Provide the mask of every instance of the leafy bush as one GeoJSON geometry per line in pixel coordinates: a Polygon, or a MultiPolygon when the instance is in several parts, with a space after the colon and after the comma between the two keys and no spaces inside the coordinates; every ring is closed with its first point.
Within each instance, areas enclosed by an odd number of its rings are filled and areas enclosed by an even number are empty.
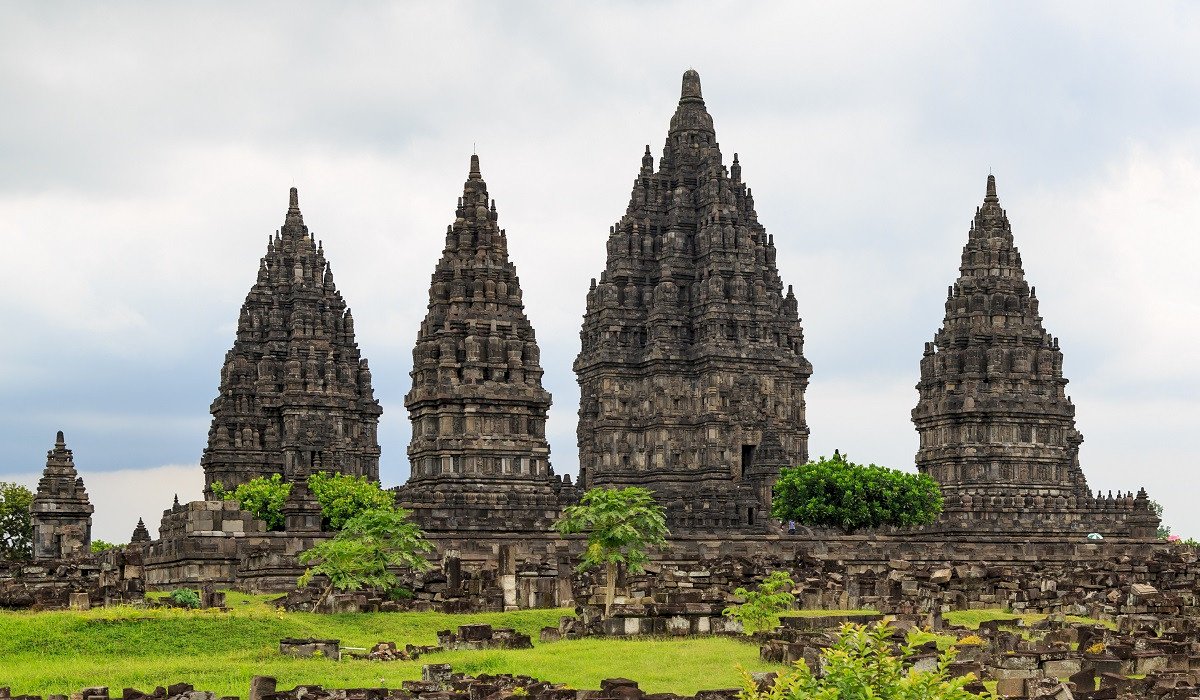
{"type": "Polygon", "coordinates": [[[892,630],[885,624],[869,627],[851,624],[843,626],[837,642],[821,653],[821,676],[816,675],[802,660],[797,662],[793,670],[780,673],[769,687],[761,690],[749,674],[744,672],[743,687],[739,693],[740,700],[866,700],[870,699],[905,700],[974,700],[984,697],[964,690],[971,678],[950,678],[948,671],[955,652],[947,651],[941,657],[934,671],[918,672],[906,668],[905,663],[913,654],[911,647],[902,647],[898,654],[893,652],[890,641],[892,630]]]}
{"type": "Polygon", "coordinates": [[[113,549],[117,547],[117,545],[100,539],[91,540],[91,551],[94,555],[105,551],[113,549]]]}
{"type": "Polygon", "coordinates": [[[839,528],[848,533],[864,528],[925,525],[934,522],[941,512],[943,499],[937,484],[927,475],[902,472],[872,464],[864,467],[850,462],[836,451],[832,458],[824,458],[800,466],[783,469],[774,489],[772,513],[775,518],[813,526],[839,528]]]}
{"type": "Polygon", "coordinates": [[[624,563],[632,573],[640,573],[648,559],[646,551],[649,546],[664,546],[669,532],[665,523],[665,511],[655,500],[651,491],[641,487],[621,488],[592,488],[583,495],[579,504],[567,507],[555,527],[562,535],[588,532],[588,543],[578,567],[580,571],[602,565],[606,568],[606,591],[605,614],[609,614],[615,595],[615,585],[618,564],[624,563]]]}
{"type": "Polygon", "coordinates": [[[795,597],[790,593],[795,583],[786,571],[774,571],[755,590],[750,591],[742,587],[736,589],[733,594],[742,599],[743,603],[728,607],[723,611],[723,615],[739,621],[747,635],[771,627],[778,613],[788,609],[795,601],[795,597]]]}
{"type": "Polygon", "coordinates": [[[189,608],[199,608],[201,604],[201,600],[198,592],[194,590],[185,588],[173,590],[169,596],[172,601],[178,605],[189,608]]]}
{"type": "Polygon", "coordinates": [[[398,567],[420,570],[428,569],[431,565],[420,553],[433,551],[433,545],[426,540],[422,531],[408,519],[409,511],[390,506],[365,511],[348,520],[340,532],[332,538],[320,542],[300,554],[299,559],[302,564],[310,565],[298,581],[298,586],[305,586],[317,575],[327,576],[328,583],[314,607],[318,607],[333,590],[345,591],[372,588],[387,592],[397,588],[398,578],[388,567],[398,567]]]}
{"type": "Polygon", "coordinates": [[[290,492],[291,484],[283,481],[282,474],[274,474],[269,477],[259,477],[239,485],[232,491],[227,491],[220,482],[214,482],[210,488],[217,500],[236,500],[241,508],[267,524],[268,528],[273,531],[282,530],[284,525],[283,507],[290,492]]]}
{"type": "Polygon", "coordinates": [[[395,502],[394,494],[382,489],[379,484],[364,477],[358,477],[335,473],[331,474],[320,472],[310,476],[308,483],[310,490],[321,505],[323,522],[326,528],[334,531],[341,530],[348,520],[364,511],[379,508],[391,508],[395,502]]]}
{"type": "Polygon", "coordinates": [[[34,494],[26,487],[16,483],[0,481],[0,559],[15,560],[26,560],[32,556],[32,542],[33,530],[30,510],[34,494]]]}

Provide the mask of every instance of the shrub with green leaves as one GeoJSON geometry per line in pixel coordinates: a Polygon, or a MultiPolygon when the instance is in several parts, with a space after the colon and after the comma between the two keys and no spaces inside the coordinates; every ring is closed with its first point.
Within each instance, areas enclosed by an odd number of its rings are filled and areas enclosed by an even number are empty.
{"type": "Polygon", "coordinates": [[[783,469],[774,488],[772,515],[778,519],[818,527],[839,528],[848,534],[860,529],[888,526],[914,526],[930,524],[940,515],[943,503],[941,491],[935,482],[927,475],[904,472],[875,465],[862,466],[849,461],[836,451],[831,459],[824,457],[800,466],[783,469]]]}
{"type": "Polygon", "coordinates": [[[365,511],[349,519],[340,532],[331,539],[323,540],[299,555],[300,562],[309,566],[297,582],[300,587],[307,586],[317,575],[326,577],[327,583],[314,607],[319,607],[333,590],[348,591],[370,588],[389,593],[398,586],[398,578],[391,568],[406,568],[423,572],[431,566],[422,554],[433,550],[433,545],[426,540],[420,528],[408,519],[410,512],[404,509],[389,506],[365,511]]]}
{"type": "Polygon", "coordinates": [[[25,486],[10,482],[0,482],[0,559],[13,560],[26,560],[32,557],[32,542],[33,530],[30,510],[34,494],[25,486]]]}
{"type": "Polygon", "coordinates": [[[615,597],[615,586],[618,564],[625,564],[631,573],[640,573],[648,561],[647,550],[648,546],[665,546],[669,532],[665,523],[665,511],[655,500],[651,491],[641,487],[622,488],[592,488],[583,495],[579,504],[567,507],[555,527],[562,534],[588,532],[588,543],[578,567],[580,571],[603,565],[606,570],[606,591],[605,614],[609,613],[615,597]]]}
{"type": "Polygon", "coordinates": [[[188,608],[199,608],[201,604],[201,600],[198,592],[192,589],[182,588],[172,591],[169,597],[176,604],[188,608]]]}
{"type": "Polygon", "coordinates": [[[308,483],[310,490],[321,505],[323,522],[326,529],[334,531],[341,530],[348,520],[365,511],[380,508],[390,508],[394,506],[395,500],[394,494],[382,489],[379,484],[365,477],[358,477],[335,473],[320,472],[310,476],[308,483]]]}
{"type": "Polygon", "coordinates": [[[893,631],[886,625],[865,626],[849,624],[843,627],[835,644],[821,653],[820,676],[813,672],[802,659],[796,663],[794,669],[780,673],[768,687],[760,689],[749,673],[745,673],[739,700],[976,700],[984,697],[964,689],[971,677],[950,678],[949,668],[955,654],[951,649],[943,653],[936,669],[929,671],[915,671],[906,666],[914,651],[906,646],[894,653],[890,641],[893,631]]]}
{"type": "Polygon", "coordinates": [[[772,627],[778,614],[790,608],[795,603],[795,598],[790,592],[796,584],[786,571],[774,571],[753,591],[742,587],[735,589],[734,595],[745,602],[725,608],[723,615],[739,621],[747,634],[772,627]]]}
{"type": "Polygon", "coordinates": [[[90,549],[93,554],[96,554],[116,548],[117,545],[100,539],[96,539],[91,541],[90,549]]]}
{"type": "Polygon", "coordinates": [[[217,500],[236,500],[242,509],[250,513],[267,524],[268,529],[274,531],[282,530],[284,525],[283,507],[290,492],[291,484],[284,481],[282,475],[274,474],[269,477],[258,477],[239,485],[232,491],[226,490],[218,480],[209,487],[217,500]]]}

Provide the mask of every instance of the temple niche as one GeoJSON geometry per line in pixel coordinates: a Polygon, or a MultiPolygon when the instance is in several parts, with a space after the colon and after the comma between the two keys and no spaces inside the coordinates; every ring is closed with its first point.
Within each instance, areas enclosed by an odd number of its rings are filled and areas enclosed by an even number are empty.
{"type": "Polygon", "coordinates": [[[944,524],[968,523],[977,528],[982,521],[1001,530],[1028,529],[1046,534],[1095,533],[1144,536],[1158,526],[1144,491],[1093,496],[1080,466],[1079,451],[1084,438],[1075,425],[1075,408],[1067,394],[1060,341],[1044,329],[1035,289],[1028,284],[1005,210],[999,204],[994,176],[988,176],[983,205],[977,209],[962,255],[958,280],[949,287],[943,326],[926,346],[920,365],[919,401],[911,416],[921,439],[916,458],[918,469],[937,481],[946,497],[944,524]]]}
{"type": "Polygon", "coordinates": [[[785,289],[777,269],[774,241],[757,219],[752,192],[743,181],[738,155],[727,168],[702,96],[699,75],[690,69],[683,76],[681,96],[657,169],[648,145],[624,216],[608,231],[606,268],[589,290],[581,335],[581,351],[574,365],[581,391],[578,431],[581,487],[646,485],[667,508],[669,526],[676,530],[762,529],[769,524],[770,491],[781,466],[808,460],[804,395],[812,369],[805,357],[797,300],[790,286],[785,289]]]}
{"type": "Polygon", "coordinates": [[[447,228],[444,252],[432,276],[427,314],[419,329],[413,353],[412,387],[405,400],[413,426],[408,453],[412,475],[398,491],[398,503],[414,511],[417,523],[430,532],[510,531],[547,532],[560,513],[563,499],[570,500],[573,489],[569,479],[554,475],[544,428],[552,397],[543,387],[540,353],[532,326],[525,314],[519,280],[508,254],[506,232],[498,226],[498,214],[481,175],[478,156],[471,155],[470,169],[453,223],[447,228]]]}
{"type": "Polygon", "coordinates": [[[54,448],[48,451],[46,465],[30,508],[33,528],[33,560],[52,560],[91,556],[91,518],[94,511],[82,479],[76,471],[71,450],[67,448],[63,432],[58,431],[54,448]]]}
{"type": "Polygon", "coordinates": [[[378,480],[380,450],[376,436],[381,407],[374,397],[370,370],[355,341],[354,318],[337,288],[322,245],[306,228],[299,208],[297,190],[292,188],[284,224],[268,241],[267,252],[260,262],[257,278],[240,310],[235,343],[226,356],[221,373],[219,395],[210,408],[213,418],[201,463],[205,473],[205,497],[212,498],[214,481],[229,489],[254,478],[279,473],[291,480],[295,474],[321,471],[336,472],[378,480]]]}

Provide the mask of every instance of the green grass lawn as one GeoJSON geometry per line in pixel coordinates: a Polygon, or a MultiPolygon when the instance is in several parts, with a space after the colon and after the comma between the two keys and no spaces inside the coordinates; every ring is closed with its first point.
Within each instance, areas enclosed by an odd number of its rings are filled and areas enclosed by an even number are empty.
{"type": "Polygon", "coordinates": [[[758,647],[727,638],[653,639],[644,640],[590,639],[541,644],[536,641],[540,628],[555,625],[566,610],[542,610],[484,614],[396,613],[330,615],[279,612],[265,603],[269,597],[228,594],[229,612],[121,607],[80,612],[0,612],[0,686],[11,686],[13,694],[71,693],[85,686],[106,685],[116,693],[128,686],[150,691],[155,686],[184,681],[219,694],[246,697],[252,675],[274,675],[284,688],[300,684],[320,684],[329,687],[396,687],[404,680],[419,678],[424,663],[451,663],[456,670],[468,673],[522,673],[577,688],[596,687],[602,678],[621,676],[636,679],[647,692],[693,693],[702,688],[737,687],[740,678],[739,665],[753,671],[775,669],[758,661],[758,647]],[[294,659],[278,654],[278,641],[285,637],[339,638],[343,646],[368,647],[379,641],[420,644],[435,644],[437,631],[469,622],[483,622],[517,629],[535,638],[533,650],[467,651],[430,654],[414,662],[331,661],[327,659],[294,659]]]}

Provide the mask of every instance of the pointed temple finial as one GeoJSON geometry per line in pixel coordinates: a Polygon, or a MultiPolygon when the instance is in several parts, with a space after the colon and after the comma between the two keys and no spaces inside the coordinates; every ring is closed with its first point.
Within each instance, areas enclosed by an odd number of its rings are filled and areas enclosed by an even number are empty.
{"type": "Polygon", "coordinates": [[[989,174],[987,180],[986,193],[984,202],[998,203],[998,199],[994,174],[989,174]]]}
{"type": "Polygon", "coordinates": [[[59,430],[56,436],[56,448],[65,448],[65,439],[63,431],[59,430]]]}
{"type": "Polygon", "coordinates": [[[688,99],[692,99],[703,100],[700,79],[698,72],[693,69],[689,69],[683,74],[681,96],[681,101],[688,99]]]}
{"type": "Polygon", "coordinates": [[[299,210],[298,199],[298,189],[295,187],[291,187],[289,194],[289,210],[299,210]]]}
{"type": "Polygon", "coordinates": [[[474,180],[480,180],[481,176],[479,159],[477,154],[472,154],[470,164],[470,170],[469,179],[474,180]]]}

